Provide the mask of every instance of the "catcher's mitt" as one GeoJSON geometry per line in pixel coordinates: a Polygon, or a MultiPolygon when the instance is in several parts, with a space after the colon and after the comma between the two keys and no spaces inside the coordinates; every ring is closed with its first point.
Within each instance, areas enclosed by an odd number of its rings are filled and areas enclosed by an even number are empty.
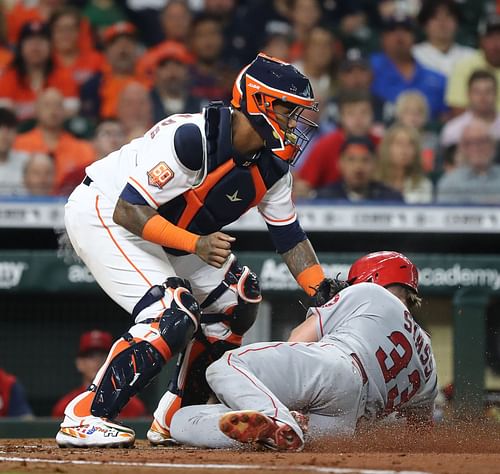
{"type": "Polygon", "coordinates": [[[315,293],[312,297],[311,306],[317,307],[322,306],[325,304],[338,293],[349,286],[349,282],[336,278],[324,278],[321,282],[315,289],[315,293]]]}

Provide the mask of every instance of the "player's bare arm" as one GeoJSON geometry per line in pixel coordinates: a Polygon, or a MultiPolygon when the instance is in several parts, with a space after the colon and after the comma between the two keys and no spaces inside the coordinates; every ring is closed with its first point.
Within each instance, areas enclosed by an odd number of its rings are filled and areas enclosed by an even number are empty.
{"type": "Polygon", "coordinates": [[[281,255],[293,276],[306,292],[311,295],[315,293],[315,288],[321,281],[324,277],[324,275],[314,250],[309,240],[305,239],[286,252],[281,255]]]}
{"type": "Polygon", "coordinates": [[[294,328],[291,333],[288,339],[288,342],[317,342],[318,338],[316,328],[318,316],[319,315],[313,314],[299,325],[294,328]]]}
{"type": "MultiPolygon", "coordinates": [[[[147,240],[164,245],[174,246],[176,242],[166,239],[163,241],[161,234],[155,239],[156,234],[147,227],[154,225],[158,227],[164,221],[169,224],[167,220],[163,218],[152,208],[146,205],[142,205],[132,204],[120,198],[118,201],[114,211],[113,218],[114,222],[136,235],[143,238],[150,236],[147,240]],[[159,224],[152,222],[152,219],[160,220],[159,224]]],[[[207,263],[217,268],[221,267],[227,259],[231,253],[231,244],[236,238],[220,232],[216,232],[205,236],[194,236],[194,246],[190,248],[177,246],[176,248],[187,250],[191,250],[207,263]]],[[[183,244],[189,246],[189,236],[183,236],[184,230],[171,224],[165,229],[172,231],[175,226],[182,233],[179,237],[183,244]]]]}
{"type": "Polygon", "coordinates": [[[121,198],[119,198],[114,211],[113,217],[113,221],[117,224],[123,227],[134,234],[141,237],[146,222],[154,216],[159,214],[154,209],[146,205],[139,205],[130,203],[121,198]]]}

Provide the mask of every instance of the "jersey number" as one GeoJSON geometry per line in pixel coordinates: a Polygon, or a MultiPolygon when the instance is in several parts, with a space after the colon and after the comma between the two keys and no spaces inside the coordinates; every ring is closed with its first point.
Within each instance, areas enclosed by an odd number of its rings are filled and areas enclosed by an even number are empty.
{"type": "MultiPolygon", "coordinates": [[[[387,337],[395,347],[387,354],[382,347],[379,347],[376,353],[376,357],[381,368],[386,384],[388,384],[397,377],[402,370],[406,369],[410,362],[413,355],[412,346],[404,334],[398,331],[394,331],[387,337]]],[[[416,394],[420,387],[421,383],[419,371],[415,370],[408,375],[408,385],[400,392],[396,383],[388,390],[386,412],[389,413],[406,403],[416,394]],[[396,403],[397,396],[400,396],[400,401],[396,403]]]]}

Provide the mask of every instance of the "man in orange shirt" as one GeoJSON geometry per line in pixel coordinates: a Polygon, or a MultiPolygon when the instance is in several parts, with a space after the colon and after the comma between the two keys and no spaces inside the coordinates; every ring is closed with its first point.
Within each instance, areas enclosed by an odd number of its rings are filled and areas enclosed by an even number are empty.
{"type": "MultiPolygon", "coordinates": [[[[53,407],[52,412],[52,417],[62,418],[64,415],[64,409],[69,402],[88,387],[92,382],[98,370],[104,362],[108,352],[111,348],[113,343],[113,338],[111,333],[98,330],[92,330],[82,334],[80,338],[79,349],[78,354],[75,360],[75,364],[78,371],[82,376],[82,384],[61,398],[53,407]]],[[[146,416],[146,409],[142,401],[136,397],[132,397],[120,414],[120,418],[130,418],[146,416]]]]}
{"type": "Polygon", "coordinates": [[[88,118],[95,120],[105,118],[115,117],[117,113],[118,96],[132,82],[140,82],[145,83],[144,79],[140,80],[136,72],[136,65],[139,55],[138,43],[135,36],[136,30],[131,23],[121,22],[105,29],[102,37],[105,43],[105,56],[106,62],[103,67],[103,71],[94,75],[82,85],[80,93],[81,101],[81,113],[88,118]]]}
{"type": "Polygon", "coordinates": [[[63,126],[65,117],[63,103],[63,96],[57,89],[51,88],[44,91],[39,95],[36,106],[37,127],[32,130],[18,136],[14,144],[14,149],[29,152],[39,152],[52,155],[55,160],[56,172],[54,190],[54,194],[63,194],[69,192],[84,178],[84,168],[95,160],[95,153],[91,145],[85,141],[77,139],[64,130],[63,126]]]}

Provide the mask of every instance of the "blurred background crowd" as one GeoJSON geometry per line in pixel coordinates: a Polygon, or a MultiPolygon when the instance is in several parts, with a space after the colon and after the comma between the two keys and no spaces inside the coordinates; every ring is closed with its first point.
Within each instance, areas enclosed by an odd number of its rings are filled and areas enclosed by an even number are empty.
{"type": "Polygon", "coordinates": [[[196,113],[211,100],[230,100],[232,84],[241,67],[251,61],[259,50],[293,64],[310,78],[321,112],[311,118],[319,123],[319,131],[293,171],[296,199],[338,199],[346,201],[388,201],[406,203],[500,204],[500,156],[497,145],[500,138],[500,1],[468,0],[60,0],[3,0],[0,4],[0,195],[68,195],[83,178],[85,167],[144,133],[156,122],[173,113],[196,113]]]}

